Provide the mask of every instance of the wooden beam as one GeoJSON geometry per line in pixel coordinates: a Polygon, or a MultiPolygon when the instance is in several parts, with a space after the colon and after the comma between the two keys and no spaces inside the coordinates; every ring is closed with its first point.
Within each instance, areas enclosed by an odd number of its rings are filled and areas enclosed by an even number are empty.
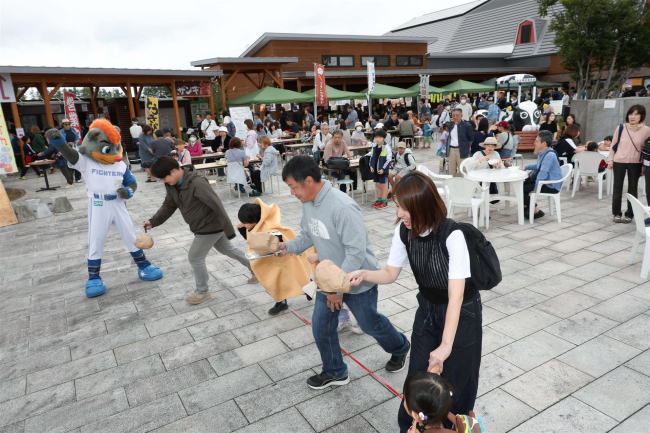
{"type": "Polygon", "coordinates": [[[48,95],[50,100],[52,98],[61,87],[64,84],[61,82],[60,81],[48,95]]]}
{"type": "Polygon", "coordinates": [[[283,68],[284,67],[280,66],[280,71],[279,69],[280,77],[280,86],[283,90],[284,88],[284,83],[283,72],[283,68]]]}
{"type": "Polygon", "coordinates": [[[169,84],[166,84],[165,82],[164,86],[168,91],[171,95],[172,93],[172,89],[169,84]]]}
{"type": "Polygon", "coordinates": [[[249,73],[242,73],[242,74],[253,86],[259,90],[261,87],[247,74],[249,73]]]}
{"type": "Polygon", "coordinates": [[[18,101],[24,96],[26,92],[30,87],[28,86],[29,87],[25,87],[19,92],[17,92],[16,97],[16,101],[18,101]]]}
{"type": "MultiPolygon", "coordinates": [[[[13,103],[10,103],[13,119],[15,126],[16,130],[22,127],[19,115],[18,107],[16,102],[11,102],[13,103]]],[[[24,166],[25,163],[24,152],[22,144],[20,146],[20,157],[24,166]]],[[[19,157],[16,154],[15,157],[19,157]]],[[[15,99],[18,100],[18,98],[15,99]]]]}
{"type": "Polygon", "coordinates": [[[260,89],[264,87],[265,74],[264,73],[260,71],[259,76],[259,87],[260,89]]]}
{"type": "Polygon", "coordinates": [[[125,86],[120,86],[120,88],[123,92],[125,95],[126,96],[127,91],[127,87],[125,86]]]}
{"type": "Polygon", "coordinates": [[[130,80],[127,80],[127,85],[125,89],[125,93],[127,97],[129,107],[130,117],[133,118],[135,117],[134,104],[133,100],[131,84],[130,85],[130,80]]]}
{"type": "Polygon", "coordinates": [[[172,81],[171,86],[173,102],[174,114],[175,114],[176,128],[177,137],[178,139],[182,139],[181,129],[181,125],[179,111],[177,96],[176,91],[176,86],[175,81],[172,81]]]}
{"type": "Polygon", "coordinates": [[[97,88],[97,92],[94,87],[90,87],[90,92],[91,106],[94,118],[94,119],[98,119],[97,100],[97,96],[99,88],[97,88]]]}
{"type": "Polygon", "coordinates": [[[235,76],[240,72],[240,69],[237,69],[229,76],[224,85],[224,87],[227,87],[235,76]]]}
{"type": "Polygon", "coordinates": [[[45,81],[41,81],[41,89],[40,93],[44,101],[44,105],[46,113],[46,119],[48,123],[48,126],[54,127],[54,122],[50,102],[50,97],[47,89],[47,85],[45,81]]]}
{"type": "Polygon", "coordinates": [[[283,88],[283,83],[279,80],[278,80],[276,76],[269,71],[268,69],[264,69],[265,73],[269,75],[277,84],[279,86],[282,88],[283,88]]]}
{"type": "Polygon", "coordinates": [[[222,98],[222,104],[223,110],[226,110],[226,90],[224,86],[224,78],[223,76],[219,76],[218,78],[221,92],[222,98]]]}
{"type": "Polygon", "coordinates": [[[297,81],[297,92],[300,93],[301,93],[301,83],[299,78],[297,81]]]}
{"type": "Polygon", "coordinates": [[[135,109],[137,117],[142,117],[141,110],[140,100],[144,86],[139,86],[141,87],[136,87],[135,104],[135,109]]]}

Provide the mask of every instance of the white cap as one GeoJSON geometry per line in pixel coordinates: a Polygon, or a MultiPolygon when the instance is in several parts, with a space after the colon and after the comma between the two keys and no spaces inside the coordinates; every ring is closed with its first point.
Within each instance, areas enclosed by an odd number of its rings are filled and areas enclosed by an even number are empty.
{"type": "Polygon", "coordinates": [[[384,125],[382,122],[378,122],[375,126],[374,130],[375,129],[383,129],[384,125]]]}
{"type": "Polygon", "coordinates": [[[69,119],[65,118],[61,120],[61,124],[67,123],[71,123],[71,121],[69,119]]]}
{"type": "Polygon", "coordinates": [[[218,131],[219,132],[225,132],[227,133],[228,131],[226,127],[225,126],[221,126],[218,131]]]}

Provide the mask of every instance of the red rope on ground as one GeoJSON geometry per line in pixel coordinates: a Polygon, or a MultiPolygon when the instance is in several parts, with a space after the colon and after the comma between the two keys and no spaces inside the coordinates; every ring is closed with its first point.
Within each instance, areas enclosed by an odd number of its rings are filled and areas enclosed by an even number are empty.
{"type": "MultiPolygon", "coordinates": [[[[346,351],[341,348],[341,352],[346,356],[356,363],[367,372],[376,380],[390,391],[395,395],[401,399],[404,397],[383,380],[376,375],[346,351]]],[[[294,313],[297,317],[311,327],[313,325],[306,319],[294,310],[292,307],[288,306],[289,310],[294,313]]]]}

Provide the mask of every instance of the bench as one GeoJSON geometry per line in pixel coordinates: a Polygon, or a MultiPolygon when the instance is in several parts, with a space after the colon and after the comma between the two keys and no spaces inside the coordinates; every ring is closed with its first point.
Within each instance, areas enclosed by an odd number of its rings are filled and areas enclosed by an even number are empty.
{"type": "Polygon", "coordinates": [[[520,140],[517,149],[518,152],[524,150],[534,150],[535,146],[534,143],[538,133],[538,131],[515,131],[515,134],[520,137],[520,140]]]}

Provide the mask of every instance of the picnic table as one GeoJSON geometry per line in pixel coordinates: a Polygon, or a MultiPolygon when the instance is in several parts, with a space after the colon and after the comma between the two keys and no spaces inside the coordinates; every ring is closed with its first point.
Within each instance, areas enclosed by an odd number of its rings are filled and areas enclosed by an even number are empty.
{"type": "Polygon", "coordinates": [[[282,138],[280,139],[271,139],[271,143],[277,144],[278,143],[298,142],[302,141],[301,140],[300,138],[282,138]]]}
{"type": "MultiPolygon", "coordinates": [[[[53,167],[55,165],[55,161],[54,160],[44,159],[45,160],[33,161],[30,164],[30,166],[45,166],[49,165],[53,167]]],[[[45,169],[42,169],[42,173],[44,174],[44,178],[46,186],[45,188],[40,188],[40,189],[36,191],[39,192],[47,190],[54,190],[60,186],[50,187],[50,185],[48,179],[47,169],[43,168],[45,169]]]]}
{"type": "MultiPolygon", "coordinates": [[[[224,168],[228,165],[227,161],[221,160],[221,161],[209,163],[201,164],[197,164],[193,166],[197,170],[208,170],[218,168],[224,168]]],[[[260,163],[263,161],[259,159],[251,159],[250,158],[249,163],[253,163],[255,164],[260,163]]]]}
{"type": "Polygon", "coordinates": [[[225,153],[223,152],[218,152],[214,153],[208,153],[201,155],[192,156],[191,158],[193,161],[196,160],[214,158],[221,158],[225,157],[225,153]]]}

